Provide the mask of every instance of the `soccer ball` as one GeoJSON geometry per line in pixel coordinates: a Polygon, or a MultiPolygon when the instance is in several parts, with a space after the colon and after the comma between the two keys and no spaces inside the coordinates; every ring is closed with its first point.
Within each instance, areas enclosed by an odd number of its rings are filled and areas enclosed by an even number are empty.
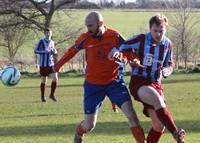
{"type": "Polygon", "coordinates": [[[0,77],[1,75],[1,80],[4,85],[9,86],[15,86],[20,80],[21,75],[18,69],[14,67],[10,66],[6,67],[2,70],[0,77]]]}

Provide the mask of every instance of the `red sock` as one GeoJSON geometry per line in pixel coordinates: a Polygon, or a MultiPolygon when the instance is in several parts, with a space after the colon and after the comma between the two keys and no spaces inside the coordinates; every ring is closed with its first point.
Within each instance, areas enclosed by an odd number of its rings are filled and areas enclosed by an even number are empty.
{"type": "Polygon", "coordinates": [[[112,109],[116,109],[117,107],[118,106],[114,103],[112,103],[112,109]]]}
{"type": "Polygon", "coordinates": [[[52,81],[51,86],[51,91],[50,95],[53,96],[54,96],[55,90],[57,86],[57,82],[56,81],[52,81]]]}
{"type": "Polygon", "coordinates": [[[152,128],[151,128],[148,134],[147,139],[147,143],[158,143],[159,140],[163,133],[162,132],[158,132],[156,131],[152,128]]]}
{"type": "Polygon", "coordinates": [[[131,127],[131,129],[130,127],[132,134],[137,142],[138,143],[145,143],[145,137],[143,129],[142,130],[141,126],[137,126],[135,127],[131,127]]]}
{"type": "Polygon", "coordinates": [[[41,83],[40,88],[41,92],[41,96],[45,96],[45,83],[41,83]]]}
{"type": "Polygon", "coordinates": [[[178,130],[172,117],[170,113],[167,109],[168,108],[163,108],[156,110],[156,113],[159,119],[166,127],[173,135],[174,131],[177,131],[178,130]]]}
{"type": "Polygon", "coordinates": [[[87,131],[86,130],[82,125],[82,124],[84,120],[76,126],[76,131],[78,135],[83,136],[83,133],[84,135],[87,131]]]}

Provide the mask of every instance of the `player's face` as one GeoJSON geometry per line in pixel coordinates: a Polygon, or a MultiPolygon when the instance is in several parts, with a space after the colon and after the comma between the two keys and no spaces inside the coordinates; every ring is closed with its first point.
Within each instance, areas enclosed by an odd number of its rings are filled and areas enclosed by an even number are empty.
{"type": "Polygon", "coordinates": [[[45,36],[47,39],[51,39],[52,35],[52,31],[51,30],[49,31],[45,31],[45,36]]]}
{"type": "Polygon", "coordinates": [[[96,35],[98,33],[99,29],[98,23],[94,20],[92,19],[87,18],[89,19],[86,19],[85,24],[88,30],[88,33],[89,31],[92,35],[96,35]]]}
{"type": "Polygon", "coordinates": [[[166,28],[165,23],[163,23],[159,25],[157,25],[154,23],[150,29],[150,32],[152,37],[156,42],[160,43],[166,32],[166,28]]]}

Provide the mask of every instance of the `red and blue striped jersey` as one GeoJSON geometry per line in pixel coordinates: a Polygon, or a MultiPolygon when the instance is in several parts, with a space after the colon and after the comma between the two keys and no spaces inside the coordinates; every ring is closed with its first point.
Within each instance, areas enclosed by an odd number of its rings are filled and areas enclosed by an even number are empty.
{"type": "Polygon", "coordinates": [[[54,42],[53,40],[48,40],[44,38],[40,40],[39,41],[35,49],[34,48],[34,53],[37,54],[39,54],[39,63],[40,67],[50,67],[54,66],[54,55],[58,54],[57,53],[57,50],[55,49],[54,42]]]}
{"type": "Polygon", "coordinates": [[[173,64],[172,57],[172,44],[170,40],[166,37],[163,38],[160,43],[155,43],[151,36],[150,32],[145,34],[135,35],[124,42],[125,43],[120,46],[120,51],[128,51],[132,52],[133,48],[136,53],[136,54],[140,60],[141,64],[145,67],[132,67],[132,75],[138,75],[143,77],[153,82],[161,82],[162,76],[162,69],[165,68],[170,69],[168,70],[171,74],[173,68],[172,67],[172,62],[173,64]]]}

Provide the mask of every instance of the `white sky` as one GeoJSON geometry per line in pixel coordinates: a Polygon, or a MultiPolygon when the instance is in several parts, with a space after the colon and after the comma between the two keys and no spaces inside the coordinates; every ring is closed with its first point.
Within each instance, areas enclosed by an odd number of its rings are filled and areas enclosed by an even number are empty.
{"type": "Polygon", "coordinates": [[[125,0],[125,2],[135,2],[135,0],[125,0]]]}

